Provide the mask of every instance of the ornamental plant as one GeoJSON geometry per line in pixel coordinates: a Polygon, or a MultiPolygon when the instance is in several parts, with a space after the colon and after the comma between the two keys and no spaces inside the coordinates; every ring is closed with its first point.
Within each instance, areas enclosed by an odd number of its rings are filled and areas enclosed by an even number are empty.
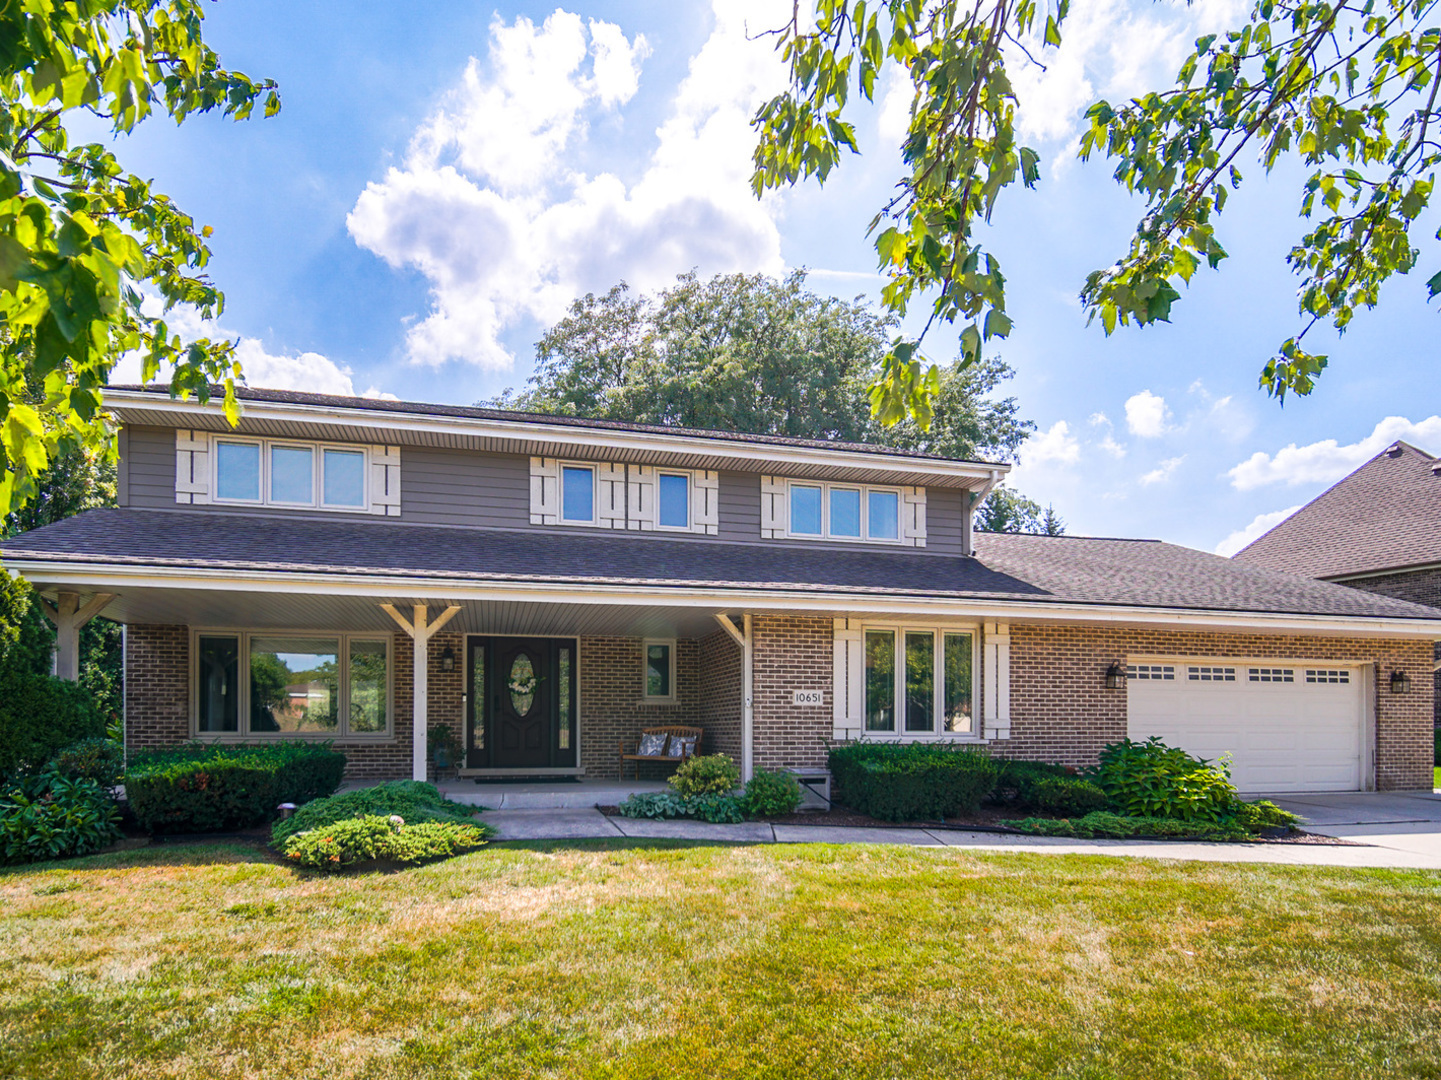
{"type": "Polygon", "coordinates": [[[757,770],[746,785],[743,800],[745,812],[753,816],[780,816],[793,813],[801,803],[803,795],[799,782],[793,773],[786,771],[775,771],[757,770]]]}
{"type": "Polygon", "coordinates": [[[77,856],[99,851],[120,839],[119,813],[109,792],[90,778],[68,779],[49,769],[38,775],[14,780],[0,789],[0,864],[14,864],[77,856]]]}
{"type": "Polygon", "coordinates": [[[332,871],[367,862],[410,864],[453,856],[482,846],[492,833],[486,827],[449,821],[432,821],[408,824],[399,816],[368,815],[342,821],[290,836],[282,845],[282,852],[288,860],[313,869],[332,871]]]}
{"type": "Polygon", "coordinates": [[[1107,745],[1099,756],[1099,762],[1089,776],[1122,814],[1134,817],[1170,818],[1182,821],[1219,821],[1231,812],[1238,799],[1224,763],[1217,765],[1192,756],[1179,748],[1167,746],[1158,736],[1141,743],[1127,739],[1107,745]]]}
{"type": "Polygon", "coordinates": [[[740,769],[728,755],[718,753],[690,758],[679,767],[668,782],[680,796],[687,798],[715,794],[729,794],[740,784],[740,769]]]}

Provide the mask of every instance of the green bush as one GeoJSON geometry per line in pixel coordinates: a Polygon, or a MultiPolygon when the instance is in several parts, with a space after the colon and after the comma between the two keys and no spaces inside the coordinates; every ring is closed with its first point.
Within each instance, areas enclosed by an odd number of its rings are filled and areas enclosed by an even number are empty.
{"type": "Polygon", "coordinates": [[[49,769],[42,774],[15,779],[0,789],[0,863],[13,864],[83,855],[105,848],[120,838],[118,810],[110,793],[92,779],[67,779],[49,769]]]}
{"type": "Polygon", "coordinates": [[[1235,800],[1227,819],[1232,820],[1250,832],[1257,832],[1269,828],[1293,828],[1300,824],[1300,817],[1266,800],[1247,802],[1235,800]]]}
{"type": "Polygon", "coordinates": [[[153,833],[206,832],[252,826],[267,819],[281,802],[301,803],[334,793],[340,782],[346,761],[345,755],[332,749],[328,743],[280,742],[255,745],[233,744],[208,745],[192,744],[135,756],[126,771],[126,796],[141,826],[153,833]]]}
{"type": "Polygon", "coordinates": [[[9,666],[0,666],[0,775],[38,771],[62,749],[80,740],[103,737],[105,733],[105,720],[89,692],[78,684],[9,666]]]}
{"type": "Polygon", "coordinates": [[[839,798],[854,810],[882,820],[935,820],[975,812],[981,801],[991,793],[1001,772],[999,764],[983,752],[968,747],[931,743],[908,744],[856,742],[831,748],[828,764],[839,789],[839,798]]]}
{"type": "Polygon", "coordinates": [[[1060,817],[1080,817],[1093,812],[1107,809],[1109,802],[1107,795],[1100,787],[1088,781],[1075,777],[1051,776],[1039,780],[1034,786],[1034,803],[1041,811],[1060,817]]]}
{"type": "Polygon", "coordinates": [[[493,833],[487,826],[449,821],[430,821],[408,824],[399,816],[368,815],[335,822],[287,837],[282,848],[285,857],[303,866],[326,870],[336,870],[359,863],[370,862],[412,863],[451,856],[482,846],[493,833]]]}
{"type": "Polygon", "coordinates": [[[52,760],[50,764],[59,775],[68,779],[91,779],[104,789],[113,789],[119,782],[124,770],[124,751],[120,743],[107,737],[83,739],[61,750],[52,760]]]}
{"type": "Polygon", "coordinates": [[[1026,808],[1034,808],[1038,806],[1036,791],[1037,785],[1046,780],[1076,777],[1076,771],[1061,765],[1010,759],[996,759],[1000,772],[994,789],[989,800],[1004,805],[1026,808]]]}
{"type": "Polygon", "coordinates": [[[1178,748],[1169,747],[1156,736],[1144,742],[1135,742],[1129,739],[1107,745],[1101,752],[1098,765],[1089,776],[1105,793],[1116,810],[1130,817],[1168,818],[1184,821],[1219,821],[1226,816],[1237,799],[1235,790],[1223,770],[1178,748]]]}
{"type": "Polygon", "coordinates": [[[711,823],[741,823],[744,819],[742,800],[727,794],[710,793],[687,798],[671,792],[635,793],[618,806],[619,815],[631,818],[660,820],[678,818],[694,818],[711,823]]]}
{"type": "Polygon", "coordinates": [[[1073,819],[1052,819],[1036,818],[1014,821],[1002,821],[1002,825],[1035,835],[1063,837],[1125,839],[1163,837],[1231,841],[1248,839],[1249,833],[1234,821],[1214,822],[1199,820],[1183,821],[1171,818],[1121,815],[1098,811],[1073,819]]]}
{"type": "Polygon", "coordinates": [[[668,782],[681,797],[688,798],[710,794],[727,794],[736,788],[740,781],[740,770],[728,755],[718,753],[690,758],[681,765],[668,782]]]}
{"type": "Polygon", "coordinates": [[[686,800],[687,815],[709,823],[742,823],[745,819],[742,801],[732,795],[711,793],[695,796],[686,800]]]}
{"type": "Polygon", "coordinates": [[[1434,766],[1441,766],[1441,729],[1433,729],[1433,760],[1434,766]]]}
{"type": "Polygon", "coordinates": [[[467,824],[482,807],[446,800],[433,784],[410,781],[393,781],[366,788],[347,791],[311,801],[302,806],[288,819],[276,822],[272,828],[272,843],[279,848],[290,835],[349,819],[367,816],[399,816],[412,825],[427,821],[445,821],[467,824]]]}
{"type": "Polygon", "coordinates": [[[746,784],[742,802],[744,811],[751,816],[783,816],[794,812],[801,803],[803,795],[799,782],[793,773],[786,771],[775,771],[757,770],[746,784]]]}

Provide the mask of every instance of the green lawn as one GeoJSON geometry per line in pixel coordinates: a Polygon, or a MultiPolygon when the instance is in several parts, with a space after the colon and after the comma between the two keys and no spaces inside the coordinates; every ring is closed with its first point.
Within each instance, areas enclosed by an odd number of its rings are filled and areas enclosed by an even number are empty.
{"type": "Polygon", "coordinates": [[[302,875],[252,849],[218,846],[144,848],[45,868],[0,872],[0,1077],[290,1077],[924,1078],[1441,1077],[1441,873],[1265,867],[877,847],[696,847],[599,841],[581,845],[500,846],[413,871],[325,878],[302,875]]]}
{"type": "Polygon", "coordinates": [[[1433,788],[1437,789],[1441,789],[1441,766],[1436,766],[1434,770],[1433,788]]]}

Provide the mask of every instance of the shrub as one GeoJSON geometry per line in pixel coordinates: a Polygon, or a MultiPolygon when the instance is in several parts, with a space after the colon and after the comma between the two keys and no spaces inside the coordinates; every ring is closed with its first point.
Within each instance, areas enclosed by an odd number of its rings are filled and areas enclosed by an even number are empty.
{"type": "Polygon", "coordinates": [[[105,733],[105,720],[89,692],[78,684],[0,664],[0,775],[38,771],[62,749],[80,740],[103,737],[105,733]]]}
{"type": "Polygon", "coordinates": [[[1433,762],[1434,766],[1441,766],[1441,729],[1433,729],[1433,762]]]}
{"type": "Polygon", "coordinates": [[[152,833],[213,831],[251,826],[265,820],[281,802],[303,802],[333,793],[339,785],[347,758],[325,743],[281,742],[257,745],[187,745],[137,756],[126,770],[126,795],[140,825],[152,833]]]}
{"type": "Polygon", "coordinates": [[[486,826],[449,821],[430,821],[408,824],[399,816],[368,815],[330,823],[319,828],[295,834],[285,840],[282,850],[285,857],[305,866],[325,870],[336,870],[362,862],[385,862],[410,863],[448,857],[482,846],[492,833],[486,826]]]}
{"type": "Polygon", "coordinates": [[[793,813],[802,801],[803,795],[799,782],[793,773],[786,771],[774,771],[757,770],[746,784],[742,802],[745,812],[753,816],[780,816],[793,813]]]}
{"type": "Polygon", "coordinates": [[[1300,817],[1265,799],[1247,803],[1236,799],[1227,817],[1251,832],[1258,832],[1268,828],[1293,828],[1301,823],[1300,817]]]}
{"type": "Polygon", "coordinates": [[[1136,817],[1170,818],[1185,821],[1220,821],[1236,801],[1236,792],[1223,770],[1154,738],[1139,743],[1128,739],[1105,746],[1090,778],[1104,791],[1115,808],[1126,815],[1136,817]]]}
{"type": "Polygon", "coordinates": [[[1107,838],[1118,839],[1163,837],[1231,841],[1248,839],[1248,832],[1234,822],[1187,821],[1146,816],[1131,816],[1099,811],[1074,819],[1042,819],[1034,818],[1016,821],[1004,821],[1000,824],[1034,835],[1085,838],[1107,838]]]}
{"type": "Polygon", "coordinates": [[[745,820],[742,801],[732,795],[711,793],[696,796],[686,800],[687,816],[711,823],[739,823],[745,820]]]}
{"type": "Polygon", "coordinates": [[[1105,810],[1109,803],[1106,793],[1098,786],[1088,781],[1074,777],[1050,776],[1039,780],[1034,786],[1034,804],[1043,812],[1061,817],[1080,817],[1095,811],[1105,810]]]}
{"type": "Polygon", "coordinates": [[[681,797],[688,798],[710,794],[726,794],[734,790],[740,782],[740,770],[728,755],[718,754],[691,757],[681,765],[668,782],[681,797]]]}
{"type": "Polygon", "coordinates": [[[976,811],[981,801],[994,789],[1001,767],[986,754],[975,749],[942,744],[913,743],[909,744],[857,742],[831,748],[828,764],[840,790],[840,798],[853,809],[882,820],[934,820],[976,811]]]}
{"type": "Polygon", "coordinates": [[[691,817],[711,823],[738,823],[744,820],[742,801],[730,795],[713,793],[686,798],[672,792],[635,793],[618,806],[620,816],[658,820],[691,817]]]}
{"type": "Polygon", "coordinates": [[[1032,808],[1038,806],[1036,791],[1037,785],[1046,780],[1076,776],[1075,770],[1060,765],[1029,761],[1008,759],[999,759],[997,763],[1000,771],[995,787],[990,797],[991,801],[1019,807],[1032,808]]]}
{"type": "Polygon", "coordinates": [[[68,779],[90,779],[106,790],[113,789],[119,782],[124,770],[124,749],[117,741],[105,737],[83,739],[63,749],[52,759],[51,764],[59,775],[68,779]]]}
{"type": "Polygon", "coordinates": [[[67,779],[50,769],[40,774],[15,780],[0,790],[0,863],[12,864],[82,855],[103,849],[120,838],[119,815],[112,796],[91,778],[67,779]]]}
{"type": "Polygon", "coordinates": [[[446,800],[433,784],[410,781],[395,781],[366,788],[346,791],[306,803],[288,819],[276,822],[272,828],[272,843],[278,847],[291,835],[353,818],[378,815],[385,817],[397,815],[412,825],[427,821],[445,821],[466,824],[483,808],[446,800]]]}

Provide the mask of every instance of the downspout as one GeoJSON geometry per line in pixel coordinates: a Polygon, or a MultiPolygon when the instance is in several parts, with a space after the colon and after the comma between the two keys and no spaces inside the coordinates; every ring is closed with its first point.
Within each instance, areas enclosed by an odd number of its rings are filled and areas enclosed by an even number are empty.
{"type": "Polygon", "coordinates": [[[748,612],[743,615],[743,630],[744,636],[742,674],[743,711],[742,724],[742,781],[747,782],[752,778],[754,771],[754,755],[753,662],[753,638],[752,615],[748,612]]]}
{"type": "Polygon", "coordinates": [[[974,553],[973,541],[974,521],[975,512],[1001,480],[1003,474],[998,470],[991,470],[988,481],[978,491],[969,489],[971,501],[966,514],[964,529],[964,554],[969,556],[974,553]]]}

